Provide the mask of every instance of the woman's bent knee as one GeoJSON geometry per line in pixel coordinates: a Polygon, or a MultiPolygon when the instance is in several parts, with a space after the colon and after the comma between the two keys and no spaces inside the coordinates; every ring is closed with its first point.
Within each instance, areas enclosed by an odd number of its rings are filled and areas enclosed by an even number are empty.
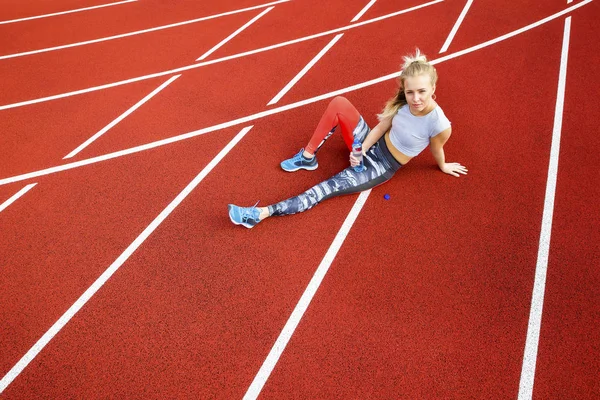
{"type": "Polygon", "coordinates": [[[329,107],[342,108],[352,104],[345,97],[341,96],[337,96],[333,98],[329,104],[329,107]]]}

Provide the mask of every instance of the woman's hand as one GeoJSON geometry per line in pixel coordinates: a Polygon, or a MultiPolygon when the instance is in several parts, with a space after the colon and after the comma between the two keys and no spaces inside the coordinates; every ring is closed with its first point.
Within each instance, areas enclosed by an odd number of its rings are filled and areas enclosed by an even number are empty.
{"type": "Polygon", "coordinates": [[[452,175],[456,177],[460,177],[459,173],[460,174],[466,175],[468,170],[467,171],[466,167],[458,163],[444,163],[443,167],[441,169],[444,173],[452,175]]]}
{"type": "MultiPolygon", "coordinates": [[[[360,163],[360,161],[355,158],[351,152],[349,157],[350,163],[351,166],[354,167],[358,166],[360,163]]],[[[365,154],[365,153],[364,149],[363,152],[363,158],[365,154]]]]}
{"type": "Polygon", "coordinates": [[[349,156],[350,164],[353,167],[357,167],[355,166],[359,165],[359,160],[358,160],[354,157],[352,153],[350,153],[350,158],[349,156]]]}

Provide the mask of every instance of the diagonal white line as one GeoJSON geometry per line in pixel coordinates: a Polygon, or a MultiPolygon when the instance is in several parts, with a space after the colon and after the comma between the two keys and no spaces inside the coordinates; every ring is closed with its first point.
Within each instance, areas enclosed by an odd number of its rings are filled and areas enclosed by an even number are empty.
{"type": "Polygon", "coordinates": [[[371,7],[375,4],[376,0],[371,0],[353,19],[350,21],[353,22],[358,21],[371,7]]]}
{"type": "Polygon", "coordinates": [[[569,43],[571,22],[571,17],[567,17],[565,21],[559,74],[556,105],[547,182],[544,204],[537,261],[528,327],[518,395],[518,400],[527,400],[532,398],[536,363],[541,325],[549,252],[557,177],[565,94],[569,43]]]}
{"type": "MultiPolygon", "coordinates": [[[[444,0],[434,0],[434,1],[369,20],[313,35],[241,53],[201,63],[186,66],[170,70],[129,79],[93,87],[41,98],[9,104],[0,106],[0,111],[4,110],[58,99],[115,87],[149,79],[176,74],[181,72],[243,57],[279,48],[335,33],[347,30],[389,18],[421,8],[439,3],[444,0]]],[[[483,43],[438,59],[439,62],[465,54],[479,49],[509,38],[546,23],[560,17],[592,2],[594,0],[585,0],[579,3],[536,22],[492,40],[483,43]]]]}
{"type": "Polygon", "coordinates": [[[35,16],[16,19],[3,21],[0,21],[0,25],[31,20],[38,19],[67,14],[79,12],[107,7],[129,3],[137,1],[138,0],[125,0],[118,2],[105,4],[76,9],[65,11],[35,16]]]}
{"type": "MultiPolygon", "coordinates": [[[[344,34],[338,34],[293,78],[267,105],[271,105],[275,104],[301,79],[337,42],[344,34]]],[[[351,22],[355,22],[374,4],[376,0],[373,0],[368,4],[353,18],[351,22]]]]}
{"type": "Polygon", "coordinates": [[[371,191],[370,189],[361,193],[349,213],[325,255],[300,299],[291,314],[288,320],[243,398],[245,400],[256,399],[259,395],[294,332],[321,284],[331,265],[368,198],[371,191]]]}
{"type": "Polygon", "coordinates": [[[443,56],[431,62],[434,63],[440,63],[463,55],[497,43],[518,35],[527,31],[535,28],[551,21],[592,2],[594,0],[585,0],[577,4],[536,22],[501,36],[463,50],[443,56]]]}
{"type": "Polygon", "coordinates": [[[35,183],[27,185],[0,205],[0,212],[1,212],[25,194],[37,184],[35,183]]]}
{"type": "Polygon", "coordinates": [[[155,95],[161,91],[167,86],[182,75],[177,75],[172,77],[150,93],[137,103],[102,129],[79,146],[62,159],[72,158],[100,137],[105,133],[140,107],[144,104],[155,95]]]}
{"type": "MultiPolygon", "coordinates": [[[[332,48],[343,35],[344,34],[338,34],[293,78],[267,105],[272,105],[277,103],[316,63],[332,48]]],[[[374,4],[376,0],[373,0],[368,4],[353,18],[351,22],[355,22],[374,4]]]]}
{"type": "Polygon", "coordinates": [[[339,34],[334,37],[309,63],[268,103],[268,105],[272,105],[277,103],[314,65],[318,62],[343,35],[344,34],[339,34]]]}
{"type": "Polygon", "coordinates": [[[434,0],[424,4],[399,11],[369,20],[353,24],[327,31],[280,43],[273,45],[212,60],[186,66],[170,70],[142,76],[93,87],[31,100],[0,106],[0,110],[8,109],[72,96],[96,91],[158,77],[171,75],[206,66],[260,53],[321,37],[359,27],[368,24],[373,23],[429,6],[442,2],[444,0],[434,0]]]}
{"type": "MultiPolygon", "coordinates": [[[[319,101],[327,99],[396,78],[400,75],[399,71],[375,79],[300,101],[222,123],[158,141],[108,154],[67,164],[61,165],[6,178],[0,179],[0,185],[16,182],[71,169],[154,148],[164,145],[187,139],[207,133],[230,127],[296,108],[319,101]]],[[[577,5],[532,24],[502,36],[464,50],[447,55],[431,61],[433,65],[476,51],[512,37],[557,18],[574,9],[591,2],[593,0],[585,0],[577,5]]]]}
{"type": "Polygon", "coordinates": [[[0,381],[0,395],[12,382],[43,349],[52,339],[96,293],[144,242],[171,213],[198,185],[228,153],[250,130],[252,125],[241,130],[225,147],[175,198],[142,232],[109,267],[76,301],[29,350],[10,370],[0,381]]]}
{"type": "Polygon", "coordinates": [[[225,44],[247,28],[275,7],[269,7],[263,11],[258,15],[245,24],[230,35],[216,45],[204,54],[195,61],[200,61],[206,58],[225,44]]]}
{"type": "Polygon", "coordinates": [[[469,9],[473,2],[473,0],[468,0],[460,15],[452,29],[450,33],[442,47],[439,53],[443,53],[447,50],[451,43],[453,39],[464,19],[469,9]]]}
{"type": "Polygon", "coordinates": [[[13,58],[42,53],[91,44],[118,39],[157,31],[199,22],[253,10],[291,1],[292,0],[279,0],[277,1],[268,3],[237,10],[222,13],[194,19],[166,25],[126,33],[112,36],[85,41],[47,48],[0,56],[0,60],[13,58]]]}

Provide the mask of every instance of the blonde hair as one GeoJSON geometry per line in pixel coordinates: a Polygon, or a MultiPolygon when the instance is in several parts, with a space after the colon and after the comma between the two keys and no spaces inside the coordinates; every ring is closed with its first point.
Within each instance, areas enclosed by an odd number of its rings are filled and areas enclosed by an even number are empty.
{"type": "Polygon", "coordinates": [[[407,103],[404,91],[404,83],[406,78],[427,74],[430,76],[432,86],[435,86],[438,78],[436,70],[427,60],[426,56],[417,48],[415,54],[406,56],[403,57],[404,62],[401,73],[399,77],[399,85],[397,94],[387,101],[384,108],[381,113],[377,115],[379,121],[393,117],[403,105],[407,104],[407,103]]]}

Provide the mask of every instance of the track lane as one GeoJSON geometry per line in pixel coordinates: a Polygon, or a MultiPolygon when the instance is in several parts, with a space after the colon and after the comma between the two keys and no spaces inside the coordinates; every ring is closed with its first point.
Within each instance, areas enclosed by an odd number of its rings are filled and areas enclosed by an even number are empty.
{"type": "MultiPolygon", "coordinates": [[[[432,60],[436,58],[439,45],[445,38],[453,23],[448,16],[461,13],[461,9],[459,3],[445,2],[394,17],[392,21],[385,21],[374,27],[369,25],[346,32],[339,41],[304,77],[284,98],[282,102],[292,102],[349,86],[401,70],[402,56],[413,52],[417,46],[432,60]],[[426,35],[419,32],[424,24],[432,26],[426,35]]],[[[395,11],[389,9],[381,10],[377,13],[384,14],[395,11]]],[[[374,11],[369,10],[369,16],[373,17],[374,11]]],[[[373,8],[377,8],[376,2],[373,8]]],[[[389,97],[394,94],[390,92],[389,97]]]]}
{"type": "MultiPolygon", "coordinates": [[[[560,20],[523,36],[437,66],[442,80],[438,89],[438,100],[453,123],[454,132],[446,151],[448,161],[458,161],[468,166],[470,175],[456,179],[440,173],[428,151],[399,172],[391,182],[374,189],[317,295],[266,385],[261,398],[301,397],[316,398],[340,397],[385,398],[403,396],[409,398],[511,398],[517,393],[533,282],[551,134],[562,29],[560,20]],[[537,95],[526,103],[510,102],[511,107],[503,107],[515,87],[525,84],[537,95]],[[533,68],[537,74],[506,74],[503,79],[481,79],[509,69],[533,68]],[[526,130],[520,117],[533,108],[537,113],[528,116],[526,130]],[[541,51],[533,62],[526,56],[534,48],[541,51]],[[383,200],[383,193],[391,193],[390,201],[383,200]]],[[[367,89],[360,97],[369,98],[367,89]]]]}
{"type": "Polygon", "coordinates": [[[567,8],[566,0],[552,0],[544,2],[538,2],[534,0],[526,0],[515,3],[509,3],[497,0],[483,0],[474,2],[455,36],[449,51],[456,51],[477,44],[512,31],[549,15],[567,8]]]}
{"type": "Polygon", "coordinates": [[[564,114],[552,235],[550,245],[548,268],[536,372],[533,394],[533,399],[556,398],[595,398],[600,396],[600,386],[598,379],[600,352],[598,345],[600,313],[600,275],[597,267],[600,263],[600,248],[598,244],[598,218],[600,214],[596,149],[600,144],[596,127],[600,114],[595,106],[600,88],[597,77],[599,72],[600,59],[591,38],[597,37],[595,22],[600,14],[600,8],[595,3],[587,13],[572,17],[571,38],[569,54],[564,114]]]}
{"type": "Polygon", "coordinates": [[[97,156],[193,131],[264,111],[270,98],[287,83],[287,71],[292,70],[300,64],[308,62],[316,51],[326,43],[327,37],[270,52],[263,53],[244,58],[234,62],[208,66],[198,70],[188,71],[156,97],[134,113],[80,154],[81,158],[97,156]]]}
{"type": "MultiPolygon", "coordinates": [[[[268,3],[269,1],[252,0],[208,2],[180,1],[176,4],[157,0],[144,0],[122,5],[41,19],[0,25],[0,37],[8,37],[12,39],[0,42],[0,56],[90,40],[127,33],[190,20],[268,3]]],[[[21,14],[26,17],[43,14],[41,6],[39,11],[32,9],[30,14],[21,14]]],[[[64,10],[81,8],[81,5],[68,7],[64,5],[64,10]]],[[[241,13],[249,15],[256,11],[248,11],[241,13]]],[[[14,18],[5,17],[3,13],[2,20],[14,18]]],[[[205,22],[199,22],[191,25],[200,25],[205,22]]]]}
{"type": "Polygon", "coordinates": [[[16,183],[0,187],[0,204],[4,203],[4,202],[10,198],[15,194],[20,191],[23,187],[27,185],[28,184],[21,182],[17,182],[19,183],[16,183]]]}
{"type": "MultiPolygon", "coordinates": [[[[8,398],[36,393],[43,396],[119,397],[137,394],[154,397],[203,397],[240,398],[255,371],[253,367],[271,344],[295,303],[344,217],[344,211],[335,214],[325,208],[295,219],[300,224],[318,219],[322,233],[311,235],[300,235],[283,219],[270,221],[269,228],[250,231],[233,226],[227,218],[225,205],[231,201],[241,202],[259,195],[268,201],[280,196],[285,190],[296,192],[303,184],[302,180],[281,171],[278,166],[281,157],[276,152],[266,151],[263,164],[254,163],[256,144],[266,134],[256,125],[249,134],[163,224],[117,273],[12,384],[5,393],[8,398]],[[274,183],[266,187],[256,184],[240,184],[240,178],[254,174],[274,183]],[[296,183],[287,187],[291,178],[296,183]]],[[[193,148],[187,143],[170,153],[178,156],[187,147],[186,154],[203,151],[201,146],[193,148]]],[[[285,130],[279,129],[270,134],[276,143],[285,143],[285,130]]],[[[274,124],[283,127],[288,126],[291,117],[274,117],[274,124]]],[[[337,207],[349,210],[353,200],[349,197],[338,201],[337,207]]],[[[173,164],[189,165],[194,159],[174,157],[173,164]]],[[[307,114],[295,110],[292,118],[302,120],[307,114]]],[[[309,181],[316,182],[318,174],[306,174],[309,181]]]]}
{"type": "MultiPolygon", "coordinates": [[[[268,51],[278,48],[287,46],[295,42],[300,41],[312,40],[316,37],[320,37],[326,35],[345,30],[353,29],[364,24],[369,24],[390,18],[398,13],[405,13],[415,8],[399,10],[387,16],[383,16],[367,21],[363,21],[359,23],[337,27],[336,29],[320,32],[313,35],[305,36],[298,38],[289,42],[282,42],[276,43],[271,46],[251,50],[245,53],[239,53],[226,57],[204,63],[194,64],[189,64],[179,68],[156,72],[152,74],[144,75],[136,77],[81,89],[74,91],[64,92],[52,95],[4,105],[0,108],[11,107],[20,107],[34,102],[47,101],[65,96],[70,96],[90,90],[101,90],[112,85],[123,85],[141,79],[149,79],[152,77],[161,76],[173,72],[177,73],[204,66],[213,62],[217,63],[231,60],[232,59],[246,56],[250,53],[268,51]]],[[[417,8],[427,7],[438,4],[443,0],[435,0],[419,5],[417,8]]]]}
{"type": "Polygon", "coordinates": [[[104,91],[99,94],[91,93],[79,98],[66,98],[50,104],[42,104],[2,111],[8,117],[0,122],[6,135],[1,138],[2,170],[6,176],[105,154],[203,128],[262,111],[272,95],[287,83],[283,71],[294,68],[298,60],[307,61],[323,43],[322,39],[297,45],[294,49],[282,49],[277,53],[264,53],[220,67],[214,66],[184,74],[152,99],[107,132],[73,159],[61,161],[63,157],[89,138],[158,86],[164,80],[158,79],[104,91]],[[257,68],[264,73],[253,76],[251,72],[257,68]],[[36,119],[26,120],[33,110],[36,119]]]}
{"type": "MultiPolygon", "coordinates": [[[[268,20],[259,21],[242,35],[228,43],[227,47],[211,56],[215,58],[271,45],[277,42],[282,42],[347,25],[349,25],[352,18],[367,4],[369,0],[353,0],[344,2],[336,1],[323,2],[316,0],[306,0],[287,3],[284,9],[273,13],[268,20]]],[[[426,3],[426,1],[411,0],[396,5],[389,13],[426,3]]],[[[374,26],[380,27],[387,22],[380,22],[370,27],[375,30],[374,26]]],[[[371,12],[369,18],[374,18],[384,14],[375,14],[371,12]]],[[[368,17],[364,16],[359,22],[364,21],[368,17]]]]}
{"type": "Polygon", "coordinates": [[[123,159],[109,165],[75,171],[70,174],[40,180],[34,190],[0,214],[0,227],[5,234],[0,245],[3,272],[0,278],[1,321],[0,340],[3,350],[0,360],[0,375],[4,375],[33,344],[84,291],[117,257],[194,176],[221,150],[236,132],[201,138],[192,145],[188,143],[157,151],[142,157],[123,159]]]}
{"type": "Polygon", "coordinates": [[[29,107],[0,111],[0,129],[3,133],[0,137],[0,171],[6,175],[59,164],[66,155],[121,114],[155,88],[159,84],[154,81],[146,81],[125,87],[115,88],[97,93],[86,94],[77,98],[68,98],[50,103],[32,105],[29,107]]]}
{"type": "Polygon", "coordinates": [[[19,0],[0,0],[0,6],[3,9],[2,20],[9,20],[59,12],[110,3],[115,3],[119,0],[86,0],[82,1],[78,0],[64,0],[49,2],[41,0],[23,2],[19,0]]]}
{"type": "Polygon", "coordinates": [[[218,19],[127,38],[115,41],[98,43],[92,45],[0,61],[0,73],[6,78],[2,80],[2,85],[5,89],[0,95],[0,102],[6,104],[33,98],[46,96],[120,80],[187,65],[193,64],[195,59],[252,18],[249,14],[237,14],[218,19]]]}

